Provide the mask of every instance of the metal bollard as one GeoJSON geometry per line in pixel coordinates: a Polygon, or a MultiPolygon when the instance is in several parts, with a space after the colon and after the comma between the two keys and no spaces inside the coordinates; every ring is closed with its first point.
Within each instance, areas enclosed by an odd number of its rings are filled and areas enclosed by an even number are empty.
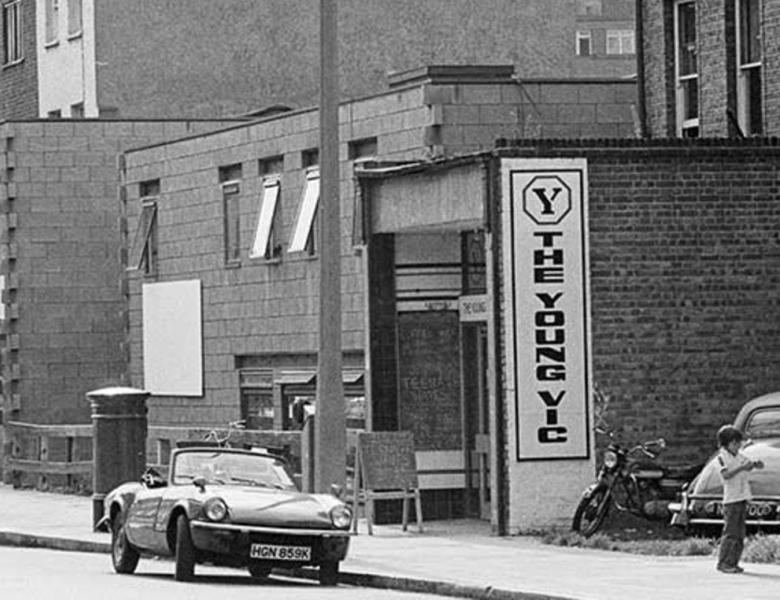
{"type": "Polygon", "coordinates": [[[126,387],[109,387],[91,391],[86,394],[91,404],[93,431],[93,527],[95,527],[103,516],[103,502],[108,492],[121,483],[139,479],[146,467],[147,410],[146,401],[150,394],[142,390],[126,387]]]}

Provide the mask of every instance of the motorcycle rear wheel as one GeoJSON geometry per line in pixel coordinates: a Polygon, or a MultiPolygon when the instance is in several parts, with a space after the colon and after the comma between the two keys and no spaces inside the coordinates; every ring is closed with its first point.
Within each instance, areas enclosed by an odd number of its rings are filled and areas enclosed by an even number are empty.
{"type": "Polygon", "coordinates": [[[573,519],[572,526],[572,530],[586,537],[593,535],[601,526],[608,512],[610,503],[610,495],[609,490],[606,486],[602,485],[597,487],[590,493],[582,498],[577,507],[573,519]]]}

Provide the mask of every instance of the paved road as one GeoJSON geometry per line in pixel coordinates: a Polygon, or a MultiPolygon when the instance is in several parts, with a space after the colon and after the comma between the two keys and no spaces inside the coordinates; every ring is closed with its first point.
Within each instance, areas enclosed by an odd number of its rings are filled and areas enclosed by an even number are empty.
{"type": "Polygon", "coordinates": [[[265,583],[259,584],[253,581],[245,571],[201,566],[196,567],[197,580],[191,584],[173,581],[173,562],[142,559],[134,575],[118,575],[112,571],[109,555],[66,552],[52,550],[0,547],[0,598],[8,600],[126,600],[214,600],[219,598],[263,600],[433,600],[441,596],[361,588],[343,585],[333,588],[321,587],[317,583],[273,576],[265,583]]]}

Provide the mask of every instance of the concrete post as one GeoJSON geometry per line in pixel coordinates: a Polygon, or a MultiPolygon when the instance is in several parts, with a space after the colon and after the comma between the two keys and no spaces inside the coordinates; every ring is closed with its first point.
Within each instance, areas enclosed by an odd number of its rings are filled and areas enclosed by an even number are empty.
{"type": "Polygon", "coordinates": [[[91,404],[93,429],[93,527],[103,517],[103,502],[106,495],[111,489],[124,482],[139,479],[146,467],[147,410],[146,401],[150,394],[142,390],[125,387],[108,387],[88,392],[87,397],[91,404]]]}

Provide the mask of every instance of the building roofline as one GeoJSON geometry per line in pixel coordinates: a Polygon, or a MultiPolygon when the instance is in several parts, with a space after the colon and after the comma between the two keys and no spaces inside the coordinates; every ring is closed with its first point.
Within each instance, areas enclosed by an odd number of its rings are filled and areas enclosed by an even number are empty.
{"type": "Polygon", "coordinates": [[[741,152],[748,153],[758,152],[774,156],[780,154],[780,137],[751,137],[747,138],[695,138],[691,139],[675,138],[642,139],[632,138],[554,139],[498,139],[494,149],[467,154],[425,160],[404,162],[382,161],[363,161],[355,166],[355,176],[362,180],[383,179],[415,174],[442,171],[466,165],[482,163],[494,158],[544,157],[551,154],[566,155],[587,151],[592,154],[660,153],[675,154],[717,154],[741,152]]]}

